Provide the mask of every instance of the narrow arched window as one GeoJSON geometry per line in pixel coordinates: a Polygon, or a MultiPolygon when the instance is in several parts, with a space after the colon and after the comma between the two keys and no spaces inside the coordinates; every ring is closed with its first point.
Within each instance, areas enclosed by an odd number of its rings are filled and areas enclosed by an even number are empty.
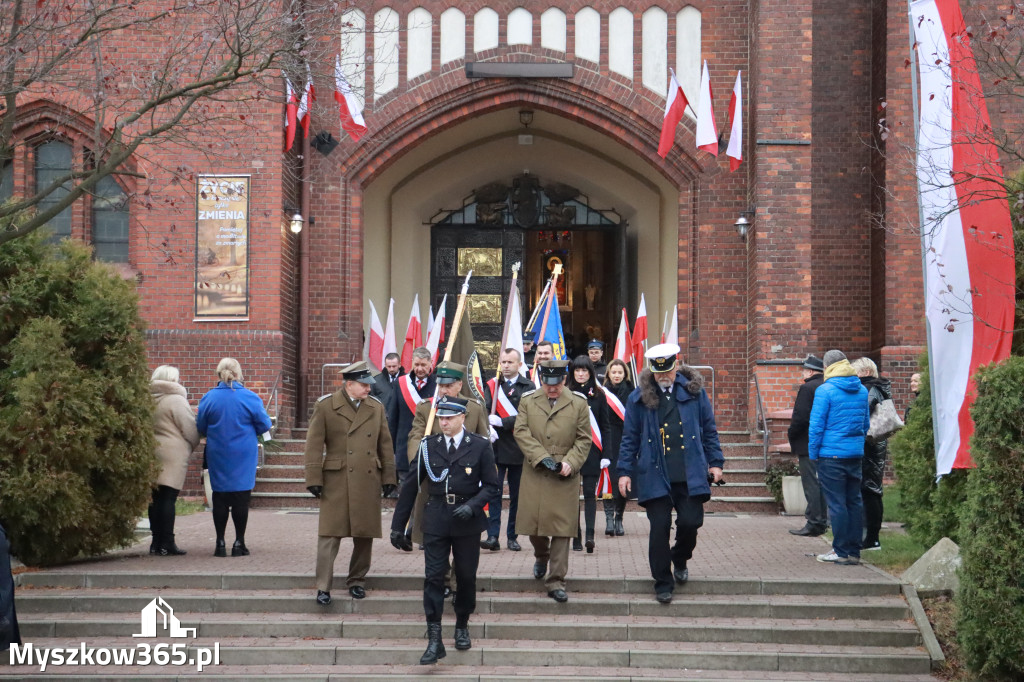
{"type": "MultiPolygon", "coordinates": [[[[62,141],[48,141],[36,147],[35,172],[36,192],[44,191],[60,178],[70,174],[72,166],[72,146],[62,141]]],[[[47,223],[47,228],[51,231],[53,242],[71,236],[71,209],[69,205],[47,223]]],[[[38,203],[37,208],[39,212],[45,211],[65,198],[70,191],[70,180],[51,192],[38,203]]]]}
{"type": "Polygon", "coordinates": [[[92,239],[96,259],[109,262],[125,263],[129,262],[129,221],[128,196],[113,177],[107,176],[97,183],[92,205],[92,239]]]}
{"type": "Polygon", "coordinates": [[[0,170],[0,204],[10,199],[13,193],[13,164],[8,162],[0,170]]]}

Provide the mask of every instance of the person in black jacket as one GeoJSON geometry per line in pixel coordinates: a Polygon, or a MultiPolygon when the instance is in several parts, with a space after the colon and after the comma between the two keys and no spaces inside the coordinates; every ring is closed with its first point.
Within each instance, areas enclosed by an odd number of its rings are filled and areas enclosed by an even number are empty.
{"type": "MultiPolygon", "coordinates": [[[[588,554],[593,552],[595,546],[596,492],[601,469],[607,467],[612,457],[612,445],[602,443],[600,447],[596,441],[592,443],[587,459],[581,469],[583,496],[583,512],[585,524],[586,539],[585,546],[588,554]]],[[[581,354],[573,360],[567,385],[569,389],[586,399],[602,436],[610,431],[609,422],[609,410],[604,391],[598,386],[594,366],[589,357],[581,354]]],[[[573,545],[574,552],[583,550],[578,533],[573,545]]]]}
{"type": "MultiPolygon", "coordinates": [[[[618,458],[618,452],[623,432],[623,420],[612,406],[612,399],[605,395],[609,403],[609,429],[607,434],[602,434],[609,454],[605,458],[609,463],[608,469],[612,480],[612,499],[603,500],[606,519],[605,535],[610,536],[624,536],[623,517],[627,500],[620,493],[615,475],[618,458]]],[[[630,378],[629,368],[621,359],[614,359],[607,365],[607,372],[603,385],[606,392],[615,398],[622,407],[623,414],[629,396],[635,388],[630,378]]]]}
{"type": "Polygon", "coordinates": [[[816,462],[809,458],[808,449],[808,431],[815,390],[824,382],[823,373],[824,369],[822,360],[814,355],[808,355],[803,364],[803,383],[798,392],[794,405],[788,433],[788,437],[792,454],[797,456],[802,485],[807,503],[805,511],[805,524],[802,528],[788,530],[792,535],[816,537],[824,534],[828,528],[827,508],[823,492],[818,482],[816,462]]]}
{"type": "Polygon", "coordinates": [[[520,551],[515,524],[518,508],[519,487],[524,460],[523,455],[514,437],[515,424],[522,395],[535,389],[535,385],[520,373],[521,361],[519,353],[516,349],[508,348],[500,354],[500,374],[486,384],[485,390],[488,410],[491,411],[495,384],[500,381],[500,389],[509,402],[500,399],[498,407],[488,418],[498,435],[498,439],[493,443],[499,486],[495,498],[490,502],[488,536],[481,544],[482,548],[497,551],[500,547],[499,539],[501,527],[502,484],[507,475],[509,495],[508,514],[506,524],[507,548],[512,551],[520,551]],[[513,407],[507,414],[503,405],[513,407]]]}
{"type": "MultiPolygon", "coordinates": [[[[885,465],[887,457],[887,440],[877,442],[867,437],[862,464],[862,473],[861,488],[864,510],[864,523],[865,533],[861,550],[881,550],[879,535],[883,517],[883,481],[885,465]]],[[[891,398],[891,383],[889,378],[880,378],[876,364],[868,357],[862,357],[851,363],[863,385],[868,391],[869,410],[872,414],[881,402],[891,398]]]]}
{"type": "Polygon", "coordinates": [[[459,651],[472,648],[468,628],[469,617],[476,609],[476,576],[480,553],[479,536],[488,526],[483,508],[499,489],[491,444],[488,439],[464,430],[467,399],[446,397],[437,403],[436,415],[439,420],[442,433],[424,438],[410,473],[403,482],[393,519],[390,537],[392,545],[404,551],[412,551],[412,545],[404,531],[412,511],[418,490],[422,487],[429,497],[423,512],[424,555],[425,561],[424,608],[428,629],[428,645],[420,661],[421,665],[435,663],[447,654],[441,639],[441,621],[444,608],[444,582],[450,556],[458,587],[453,605],[456,617],[455,646],[459,651]]]}
{"type": "Polygon", "coordinates": [[[397,380],[393,387],[394,399],[388,407],[391,411],[388,420],[394,445],[396,473],[399,481],[403,481],[409,470],[409,461],[407,457],[407,441],[415,416],[417,404],[422,400],[432,400],[436,390],[436,378],[432,371],[432,352],[424,347],[418,347],[412,351],[412,366],[410,372],[397,380]]]}

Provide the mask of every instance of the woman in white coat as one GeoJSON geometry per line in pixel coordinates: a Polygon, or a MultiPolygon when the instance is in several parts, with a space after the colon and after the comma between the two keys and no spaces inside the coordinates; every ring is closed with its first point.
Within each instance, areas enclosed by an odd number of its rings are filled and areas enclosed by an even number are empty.
{"type": "Polygon", "coordinates": [[[157,368],[151,376],[151,394],[155,403],[154,420],[154,432],[157,443],[156,453],[160,468],[152,493],[152,501],[148,509],[152,539],[149,553],[163,556],[184,555],[187,551],[177,548],[174,538],[175,504],[179,491],[184,485],[189,458],[200,439],[196,426],[195,415],[188,401],[186,389],[179,383],[179,372],[177,368],[165,365],[157,368]]]}

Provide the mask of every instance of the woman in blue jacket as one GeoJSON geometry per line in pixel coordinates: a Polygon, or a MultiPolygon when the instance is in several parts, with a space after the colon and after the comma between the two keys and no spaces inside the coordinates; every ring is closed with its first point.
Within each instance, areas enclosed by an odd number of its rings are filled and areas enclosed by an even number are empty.
{"type": "Polygon", "coordinates": [[[818,478],[826,500],[834,536],[833,551],[816,557],[818,561],[850,565],[859,564],[863,526],[863,503],[861,493],[862,465],[866,434],[870,425],[868,394],[845,355],[840,350],[830,350],[824,355],[825,381],[815,392],[808,433],[808,452],[810,459],[817,462],[818,478]]]}
{"type": "Polygon", "coordinates": [[[236,538],[232,548],[232,556],[245,556],[250,554],[244,540],[251,492],[254,487],[258,455],[258,436],[273,428],[260,397],[243,386],[241,369],[238,361],[232,358],[223,358],[217,366],[218,385],[204,395],[199,404],[196,424],[199,433],[207,438],[205,453],[213,495],[213,516],[216,533],[215,556],[226,557],[225,532],[229,510],[235,528],[236,538]]]}

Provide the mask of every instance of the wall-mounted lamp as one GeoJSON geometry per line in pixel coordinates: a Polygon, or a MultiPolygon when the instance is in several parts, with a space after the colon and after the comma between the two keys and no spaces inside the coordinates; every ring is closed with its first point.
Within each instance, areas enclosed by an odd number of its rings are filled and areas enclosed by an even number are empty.
{"type": "Polygon", "coordinates": [[[519,111],[519,120],[522,125],[527,128],[532,124],[534,115],[534,111],[525,109],[519,111]]]}
{"type": "Polygon", "coordinates": [[[304,220],[298,209],[286,206],[284,210],[287,215],[289,215],[289,225],[290,231],[294,234],[298,234],[302,231],[304,220]]]}
{"type": "Polygon", "coordinates": [[[752,224],[751,220],[756,212],[752,210],[747,210],[745,211],[741,211],[739,218],[735,221],[734,225],[742,241],[746,241],[748,232],[752,224]]]}

